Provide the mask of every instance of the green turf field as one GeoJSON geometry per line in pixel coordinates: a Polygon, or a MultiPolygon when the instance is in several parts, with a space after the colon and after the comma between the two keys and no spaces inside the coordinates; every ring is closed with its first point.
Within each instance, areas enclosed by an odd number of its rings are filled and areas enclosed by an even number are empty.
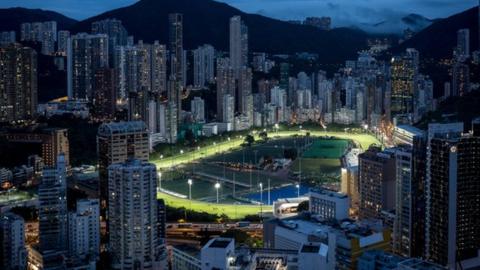
{"type": "Polygon", "coordinates": [[[259,213],[261,208],[265,214],[272,211],[270,207],[261,207],[257,205],[251,205],[229,204],[220,204],[210,203],[199,201],[184,199],[176,197],[163,193],[158,193],[157,197],[165,200],[166,204],[173,207],[185,207],[185,208],[200,212],[206,212],[212,214],[223,215],[223,214],[227,215],[230,219],[242,219],[248,215],[256,215],[259,213]]]}
{"type": "Polygon", "coordinates": [[[303,157],[306,158],[329,159],[339,159],[345,152],[347,145],[348,147],[348,140],[328,139],[315,139],[311,146],[303,153],[303,157]]]}

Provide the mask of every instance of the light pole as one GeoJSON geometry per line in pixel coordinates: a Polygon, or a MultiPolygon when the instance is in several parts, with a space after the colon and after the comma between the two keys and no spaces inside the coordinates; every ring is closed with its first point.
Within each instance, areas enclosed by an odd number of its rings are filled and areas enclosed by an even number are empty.
{"type": "Polygon", "coordinates": [[[262,219],[263,215],[263,207],[262,209],[263,205],[263,183],[260,182],[259,184],[260,190],[260,208],[261,206],[260,216],[262,219]]]}
{"type": "Polygon", "coordinates": [[[159,182],[158,191],[161,191],[162,187],[161,179],[162,175],[162,173],[160,172],[158,172],[159,182]]]}
{"type": "Polygon", "coordinates": [[[191,188],[193,183],[193,180],[192,179],[188,179],[187,184],[188,182],[189,188],[189,200],[192,200],[191,192],[191,188]]]}
{"type": "Polygon", "coordinates": [[[299,199],[300,195],[300,184],[298,184],[296,185],[297,191],[297,196],[299,199]]]}
{"type": "Polygon", "coordinates": [[[271,203],[270,196],[270,178],[268,178],[268,187],[267,191],[268,197],[268,205],[272,204],[271,203]]]}
{"type": "Polygon", "coordinates": [[[215,185],[216,193],[216,201],[218,205],[219,202],[219,190],[221,186],[220,183],[217,182],[215,185]]]}

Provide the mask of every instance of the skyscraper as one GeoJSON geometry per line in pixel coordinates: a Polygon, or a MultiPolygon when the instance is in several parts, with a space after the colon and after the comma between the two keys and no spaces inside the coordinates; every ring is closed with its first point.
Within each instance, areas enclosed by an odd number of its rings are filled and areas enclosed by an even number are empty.
{"type": "Polygon", "coordinates": [[[380,213],[384,210],[391,210],[395,208],[395,159],[392,152],[383,151],[377,147],[370,147],[366,152],[359,155],[359,189],[360,201],[359,214],[361,218],[374,219],[381,219],[380,213]]]}
{"type": "Polygon", "coordinates": [[[21,41],[27,41],[40,42],[42,45],[41,53],[47,55],[52,54],[55,50],[55,43],[57,40],[57,23],[54,21],[48,21],[44,22],[21,23],[21,41]]]}
{"type": "Polygon", "coordinates": [[[113,56],[116,46],[123,46],[127,45],[128,38],[128,34],[121,21],[117,19],[104,19],[106,20],[97,21],[93,22],[91,26],[91,33],[95,35],[96,34],[104,34],[108,35],[108,48],[110,63],[111,66],[113,63],[113,56]]]}
{"type": "Polygon", "coordinates": [[[247,98],[251,95],[252,95],[252,82],[253,76],[251,68],[243,67],[240,71],[240,75],[238,80],[237,81],[237,90],[236,97],[235,99],[237,103],[236,105],[237,111],[247,116],[248,110],[247,98]]]}
{"type": "Polygon", "coordinates": [[[70,38],[70,32],[66,30],[60,30],[62,31],[58,31],[58,37],[57,48],[57,52],[63,55],[65,55],[67,54],[69,38],[70,38]]]}
{"type": "Polygon", "coordinates": [[[69,213],[68,217],[69,235],[68,247],[69,255],[75,258],[83,259],[90,257],[89,259],[94,261],[98,260],[100,252],[100,207],[98,199],[82,199],[77,201],[76,211],[69,213]]]}
{"type": "Polygon", "coordinates": [[[468,29],[461,29],[457,31],[457,46],[455,52],[457,60],[458,61],[463,61],[470,56],[470,30],[468,29]]]}
{"type": "Polygon", "coordinates": [[[470,70],[469,65],[461,61],[457,61],[453,64],[452,77],[452,88],[451,95],[454,96],[463,96],[469,93],[470,91],[470,70]]]}
{"type": "Polygon", "coordinates": [[[204,123],[205,121],[205,104],[204,100],[199,97],[195,97],[191,102],[191,112],[194,120],[199,123],[204,123]]]}
{"type": "Polygon", "coordinates": [[[7,213],[0,215],[0,268],[6,270],[17,270],[26,269],[27,252],[25,247],[24,224],[24,220],[20,216],[7,212],[7,213]]]}
{"type": "Polygon", "coordinates": [[[130,159],[123,163],[119,163],[109,166],[108,171],[109,178],[108,183],[108,200],[110,237],[110,249],[112,256],[112,269],[160,269],[159,260],[161,252],[158,231],[158,207],[156,195],[157,173],[155,165],[138,160],[130,159]]]}
{"type": "Polygon", "coordinates": [[[410,257],[421,257],[424,255],[425,205],[425,182],[426,148],[426,134],[422,131],[410,126],[396,126],[394,136],[399,142],[399,146],[394,149],[395,153],[396,167],[396,200],[395,205],[396,213],[394,222],[393,247],[395,252],[403,256],[410,257]]]}
{"type": "Polygon", "coordinates": [[[480,138],[470,134],[463,134],[463,123],[456,123],[452,124],[430,124],[428,132],[427,169],[426,247],[426,258],[455,270],[457,264],[465,260],[477,257],[480,246],[480,225],[478,221],[480,217],[480,177],[478,173],[480,156],[480,138]]]}
{"type": "Polygon", "coordinates": [[[235,78],[233,69],[231,67],[229,58],[217,58],[216,79],[216,94],[217,116],[217,121],[223,121],[223,99],[226,94],[230,94],[233,98],[235,95],[235,78]]]}
{"type": "Polygon", "coordinates": [[[16,45],[5,48],[0,48],[0,122],[4,122],[21,121],[33,119],[36,111],[37,103],[37,55],[34,49],[26,47],[21,47],[16,45]]]}
{"type": "Polygon", "coordinates": [[[100,191],[102,202],[102,207],[104,207],[108,196],[107,192],[108,188],[107,182],[108,178],[107,168],[112,164],[124,162],[129,158],[134,158],[143,161],[148,161],[149,155],[149,147],[148,132],[144,122],[138,121],[128,122],[107,123],[100,126],[98,130],[97,139],[97,147],[99,163],[100,191]]]}
{"type": "Polygon", "coordinates": [[[157,95],[167,91],[167,53],[166,46],[161,44],[156,40],[152,46],[151,59],[151,71],[152,79],[151,85],[152,89],[151,89],[153,93],[157,94],[157,95]]]}
{"type": "Polygon", "coordinates": [[[71,99],[81,99],[92,100],[94,97],[94,75],[97,69],[106,68],[110,67],[108,61],[109,57],[108,36],[105,34],[90,35],[85,33],[79,33],[79,34],[72,36],[69,45],[67,56],[68,67],[67,71],[68,75],[68,97],[71,99]]]}
{"type": "Polygon", "coordinates": [[[231,67],[234,70],[235,78],[239,79],[241,68],[248,65],[248,29],[242,20],[240,16],[235,16],[230,18],[230,28],[229,32],[230,38],[229,37],[230,55],[229,53],[231,67]]]}
{"type": "Polygon", "coordinates": [[[99,69],[95,72],[94,89],[95,96],[93,102],[95,115],[100,118],[105,119],[113,119],[116,111],[116,103],[117,99],[116,86],[116,73],[114,69],[104,68],[106,69],[99,69]]]}
{"type": "Polygon", "coordinates": [[[223,104],[222,102],[223,110],[222,108],[223,115],[222,120],[223,118],[223,122],[233,124],[234,122],[234,114],[235,106],[234,97],[228,94],[225,94],[223,98],[223,104]]]}
{"type": "Polygon", "coordinates": [[[413,113],[413,98],[416,84],[417,68],[416,62],[418,62],[418,54],[405,54],[407,55],[392,58],[391,65],[391,80],[392,84],[391,101],[391,111],[392,117],[402,114],[408,114],[413,113]]]}
{"type": "Polygon", "coordinates": [[[67,213],[67,171],[65,158],[63,155],[59,155],[55,166],[44,168],[42,181],[38,189],[39,205],[39,242],[40,251],[42,252],[53,251],[66,252],[68,240],[67,213]]]}
{"type": "Polygon", "coordinates": [[[193,53],[194,55],[194,86],[197,88],[202,88],[207,86],[208,84],[213,82],[215,77],[214,71],[215,49],[210,45],[206,44],[197,48],[193,53]]]}
{"type": "Polygon", "coordinates": [[[172,80],[173,86],[168,96],[169,100],[175,102],[177,109],[177,121],[181,121],[181,116],[182,108],[181,103],[182,99],[182,95],[184,84],[184,76],[186,76],[184,66],[185,63],[183,45],[183,15],[178,13],[169,14],[169,38],[170,46],[169,46],[171,65],[170,79],[172,80]]]}

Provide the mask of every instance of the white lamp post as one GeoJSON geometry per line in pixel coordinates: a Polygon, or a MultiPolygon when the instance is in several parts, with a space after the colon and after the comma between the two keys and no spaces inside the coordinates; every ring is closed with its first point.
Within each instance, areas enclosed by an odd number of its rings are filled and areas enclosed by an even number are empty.
{"type": "Polygon", "coordinates": [[[159,183],[158,187],[158,191],[160,191],[162,188],[161,180],[162,174],[161,172],[158,172],[159,181],[158,185],[159,183]]]}
{"type": "Polygon", "coordinates": [[[296,185],[297,191],[297,197],[300,197],[300,184],[298,184],[296,185]]]}
{"type": "Polygon", "coordinates": [[[221,186],[220,183],[217,182],[215,185],[216,193],[216,201],[218,205],[219,202],[219,190],[221,186]]]}
{"type": "Polygon", "coordinates": [[[191,187],[193,183],[193,180],[192,179],[188,179],[187,184],[188,182],[189,188],[189,200],[193,199],[192,198],[191,193],[191,187]]]}

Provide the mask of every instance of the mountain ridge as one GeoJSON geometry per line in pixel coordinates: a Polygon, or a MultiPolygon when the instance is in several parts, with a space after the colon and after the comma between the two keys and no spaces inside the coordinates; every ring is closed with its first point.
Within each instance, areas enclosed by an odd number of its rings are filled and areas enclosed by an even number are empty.
{"type": "Polygon", "coordinates": [[[54,11],[39,9],[31,9],[19,7],[15,7],[9,8],[0,9],[0,31],[15,31],[20,34],[20,27],[21,23],[28,22],[56,21],[58,30],[62,30],[67,29],[73,26],[77,21],[62,14],[54,11]]]}
{"type": "Polygon", "coordinates": [[[166,45],[168,41],[168,13],[184,13],[184,44],[186,49],[193,49],[200,45],[207,43],[212,44],[215,48],[226,51],[228,50],[228,40],[229,18],[239,14],[249,28],[249,43],[250,51],[255,51],[279,54],[284,53],[307,52],[318,53],[323,62],[330,63],[339,63],[356,56],[359,50],[366,48],[368,34],[359,30],[339,28],[328,31],[324,31],[311,26],[297,25],[255,14],[248,14],[226,4],[209,0],[166,0],[162,1],[150,0],[141,0],[130,6],[115,9],[79,22],[71,28],[73,33],[90,31],[90,26],[93,21],[109,18],[120,19],[130,35],[134,35],[136,40],[143,40],[147,42],[158,40],[166,45]]]}

